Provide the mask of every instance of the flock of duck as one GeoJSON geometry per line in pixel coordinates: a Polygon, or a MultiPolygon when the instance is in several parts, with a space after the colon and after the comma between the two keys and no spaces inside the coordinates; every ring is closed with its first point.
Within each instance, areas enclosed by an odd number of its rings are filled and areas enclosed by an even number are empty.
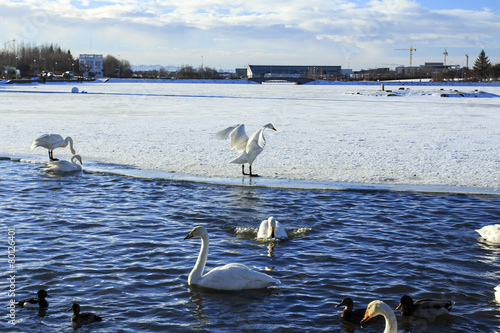
{"type": "MultiPolygon", "coordinates": [[[[67,311],[73,311],[73,314],[71,316],[71,321],[74,328],[82,327],[85,324],[89,324],[95,322],[99,322],[103,319],[99,316],[89,312],[80,313],[81,309],[79,303],[73,303],[71,307],[67,311]]],[[[43,311],[48,309],[49,304],[46,298],[50,297],[46,290],[42,289],[37,292],[37,298],[29,298],[15,303],[15,305],[25,308],[36,309],[43,311]]]]}
{"type": "MultiPolygon", "coordinates": [[[[201,238],[201,247],[196,263],[188,277],[188,284],[219,290],[228,290],[237,291],[241,290],[266,288],[270,286],[280,284],[280,281],[264,273],[257,272],[242,264],[236,263],[229,264],[215,268],[203,275],[208,256],[209,238],[207,230],[202,226],[196,226],[184,239],[197,237],[201,238]]],[[[252,173],[252,164],[257,156],[263,151],[266,142],[262,132],[267,128],[277,131],[270,122],[248,137],[243,124],[234,125],[215,134],[218,139],[229,139],[231,149],[235,149],[240,155],[230,163],[242,164],[242,174],[257,177],[257,174],[252,173]],[[244,164],[249,164],[249,173],[245,172],[244,164]]],[[[64,138],[57,134],[44,134],[33,141],[32,148],[41,147],[48,149],[49,161],[46,170],[50,172],[66,172],[81,171],[83,167],[76,162],[83,163],[80,155],[76,155],[73,145],[73,141],[70,137],[64,138]],[[53,157],[53,149],[69,146],[73,155],[71,162],[59,160],[53,157]]],[[[397,333],[397,321],[393,310],[381,300],[374,300],[364,309],[353,310],[354,304],[352,298],[345,298],[336,307],[345,306],[340,317],[345,321],[356,324],[364,324],[381,317],[385,318],[385,328],[384,333],[397,333]]],[[[399,305],[395,310],[401,310],[401,315],[432,320],[438,317],[449,313],[455,303],[448,300],[438,300],[426,299],[414,301],[410,296],[405,295],[401,299],[399,305]]],[[[273,216],[262,222],[259,227],[257,238],[270,239],[288,239],[287,234],[282,224],[277,221],[273,216]]],[[[93,313],[80,313],[80,306],[75,302],[70,309],[74,312],[70,320],[76,325],[81,325],[103,320],[93,313]]],[[[488,242],[500,244],[500,224],[486,226],[476,231],[488,242]]],[[[16,303],[23,307],[31,307],[48,308],[48,302],[44,299],[48,296],[46,290],[40,290],[37,297],[16,303]]],[[[495,300],[500,303],[500,284],[495,289],[495,300]]]]}

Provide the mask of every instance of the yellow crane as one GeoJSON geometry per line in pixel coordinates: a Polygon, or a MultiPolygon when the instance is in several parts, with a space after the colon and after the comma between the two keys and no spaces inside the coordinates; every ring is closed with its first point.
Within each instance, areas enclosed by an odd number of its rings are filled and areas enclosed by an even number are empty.
{"type": "Polygon", "coordinates": [[[409,50],[410,52],[410,69],[412,66],[412,52],[417,50],[415,49],[417,48],[413,48],[411,45],[409,49],[394,49],[397,50],[409,50]]]}

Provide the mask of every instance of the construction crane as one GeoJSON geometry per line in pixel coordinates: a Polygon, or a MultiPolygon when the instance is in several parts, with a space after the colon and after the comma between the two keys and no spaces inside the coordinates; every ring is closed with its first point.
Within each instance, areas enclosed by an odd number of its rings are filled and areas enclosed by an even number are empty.
{"type": "Polygon", "coordinates": [[[410,52],[410,69],[412,66],[412,52],[417,50],[415,49],[417,48],[413,48],[411,45],[409,49],[394,49],[397,50],[409,50],[410,52]]]}
{"type": "Polygon", "coordinates": [[[448,55],[448,53],[446,49],[445,48],[445,52],[443,52],[444,58],[444,72],[445,72],[447,71],[446,66],[446,58],[448,55]]]}

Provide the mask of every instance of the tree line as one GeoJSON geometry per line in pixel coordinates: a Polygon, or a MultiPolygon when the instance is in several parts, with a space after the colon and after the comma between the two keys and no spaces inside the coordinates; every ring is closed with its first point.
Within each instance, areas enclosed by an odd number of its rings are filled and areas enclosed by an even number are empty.
{"type": "MultiPolygon", "coordinates": [[[[4,49],[0,51],[0,66],[5,68],[10,67],[19,69],[22,77],[31,77],[39,74],[44,71],[52,72],[55,74],[61,74],[67,71],[72,71],[75,75],[80,76],[84,74],[86,68],[81,68],[79,59],[72,54],[70,50],[63,49],[57,44],[34,45],[22,43],[17,47],[10,49],[4,49]]],[[[111,55],[107,55],[103,60],[103,74],[107,77],[132,77],[133,72],[129,60],[119,59],[111,55]]]]}

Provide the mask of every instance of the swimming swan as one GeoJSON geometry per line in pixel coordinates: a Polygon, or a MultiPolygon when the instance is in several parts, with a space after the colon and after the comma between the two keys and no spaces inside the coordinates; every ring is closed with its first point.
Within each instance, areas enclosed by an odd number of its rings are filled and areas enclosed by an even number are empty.
{"type": "Polygon", "coordinates": [[[415,301],[409,296],[405,295],[400,298],[400,303],[396,309],[397,310],[401,309],[401,316],[411,316],[417,318],[422,318],[430,320],[435,320],[438,316],[449,314],[455,303],[451,301],[447,300],[440,300],[424,299],[415,301]]]}
{"type": "Polygon", "coordinates": [[[226,265],[215,268],[204,275],[202,275],[207,261],[209,245],[209,237],[205,228],[201,226],[197,226],[183,239],[188,239],[194,237],[201,237],[201,247],[197,261],[188,278],[188,285],[198,285],[203,287],[221,290],[233,290],[256,289],[265,288],[271,285],[280,283],[280,281],[266,274],[254,271],[244,265],[236,263],[226,265]]]}
{"type": "Polygon", "coordinates": [[[48,152],[50,161],[57,161],[57,159],[53,158],[53,150],[57,148],[61,148],[66,147],[69,142],[71,152],[74,156],[76,153],[73,147],[73,141],[71,137],[66,137],[64,140],[61,135],[57,134],[44,134],[34,140],[32,144],[31,149],[39,146],[48,149],[48,152]]]}
{"type": "Polygon", "coordinates": [[[270,238],[281,239],[287,239],[288,237],[286,232],[282,225],[277,221],[276,221],[274,217],[269,217],[268,219],[261,222],[258,232],[257,238],[261,238],[266,239],[270,238]]]}
{"type": "Polygon", "coordinates": [[[272,123],[268,123],[254,133],[249,138],[245,131],[245,124],[238,124],[227,128],[217,133],[216,137],[221,140],[230,139],[230,149],[234,149],[241,155],[229,163],[242,164],[242,175],[259,176],[256,174],[252,174],[252,164],[257,156],[263,151],[266,141],[263,135],[264,129],[268,128],[276,131],[272,123]],[[249,164],[250,172],[249,174],[245,173],[244,166],[245,162],[249,164]]]}
{"type": "Polygon", "coordinates": [[[385,328],[384,333],[397,333],[397,322],[396,317],[392,309],[388,305],[381,301],[375,300],[368,304],[365,314],[364,318],[361,322],[361,324],[365,324],[369,320],[377,316],[378,315],[382,315],[385,319],[386,324],[385,328]]]}
{"type": "Polygon", "coordinates": [[[496,243],[500,244],[500,224],[494,224],[496,225],[491,225],[485,226],[480,229],[474,230],[477,232],[487,241],[492,243],[496,243]]]}
{"type": "Polygon", "coordinates": [[[50,162],[49,161],[48,166],[45,170],[49,172],[68,172],[81,171],[83,167],[75,162],[79,161],[82,165],[83,164],[82,159],[80,155],[74,155],[71,159],[71,163],[67,161],[63,160],[64,161],[56,161],[50,162]]]}

